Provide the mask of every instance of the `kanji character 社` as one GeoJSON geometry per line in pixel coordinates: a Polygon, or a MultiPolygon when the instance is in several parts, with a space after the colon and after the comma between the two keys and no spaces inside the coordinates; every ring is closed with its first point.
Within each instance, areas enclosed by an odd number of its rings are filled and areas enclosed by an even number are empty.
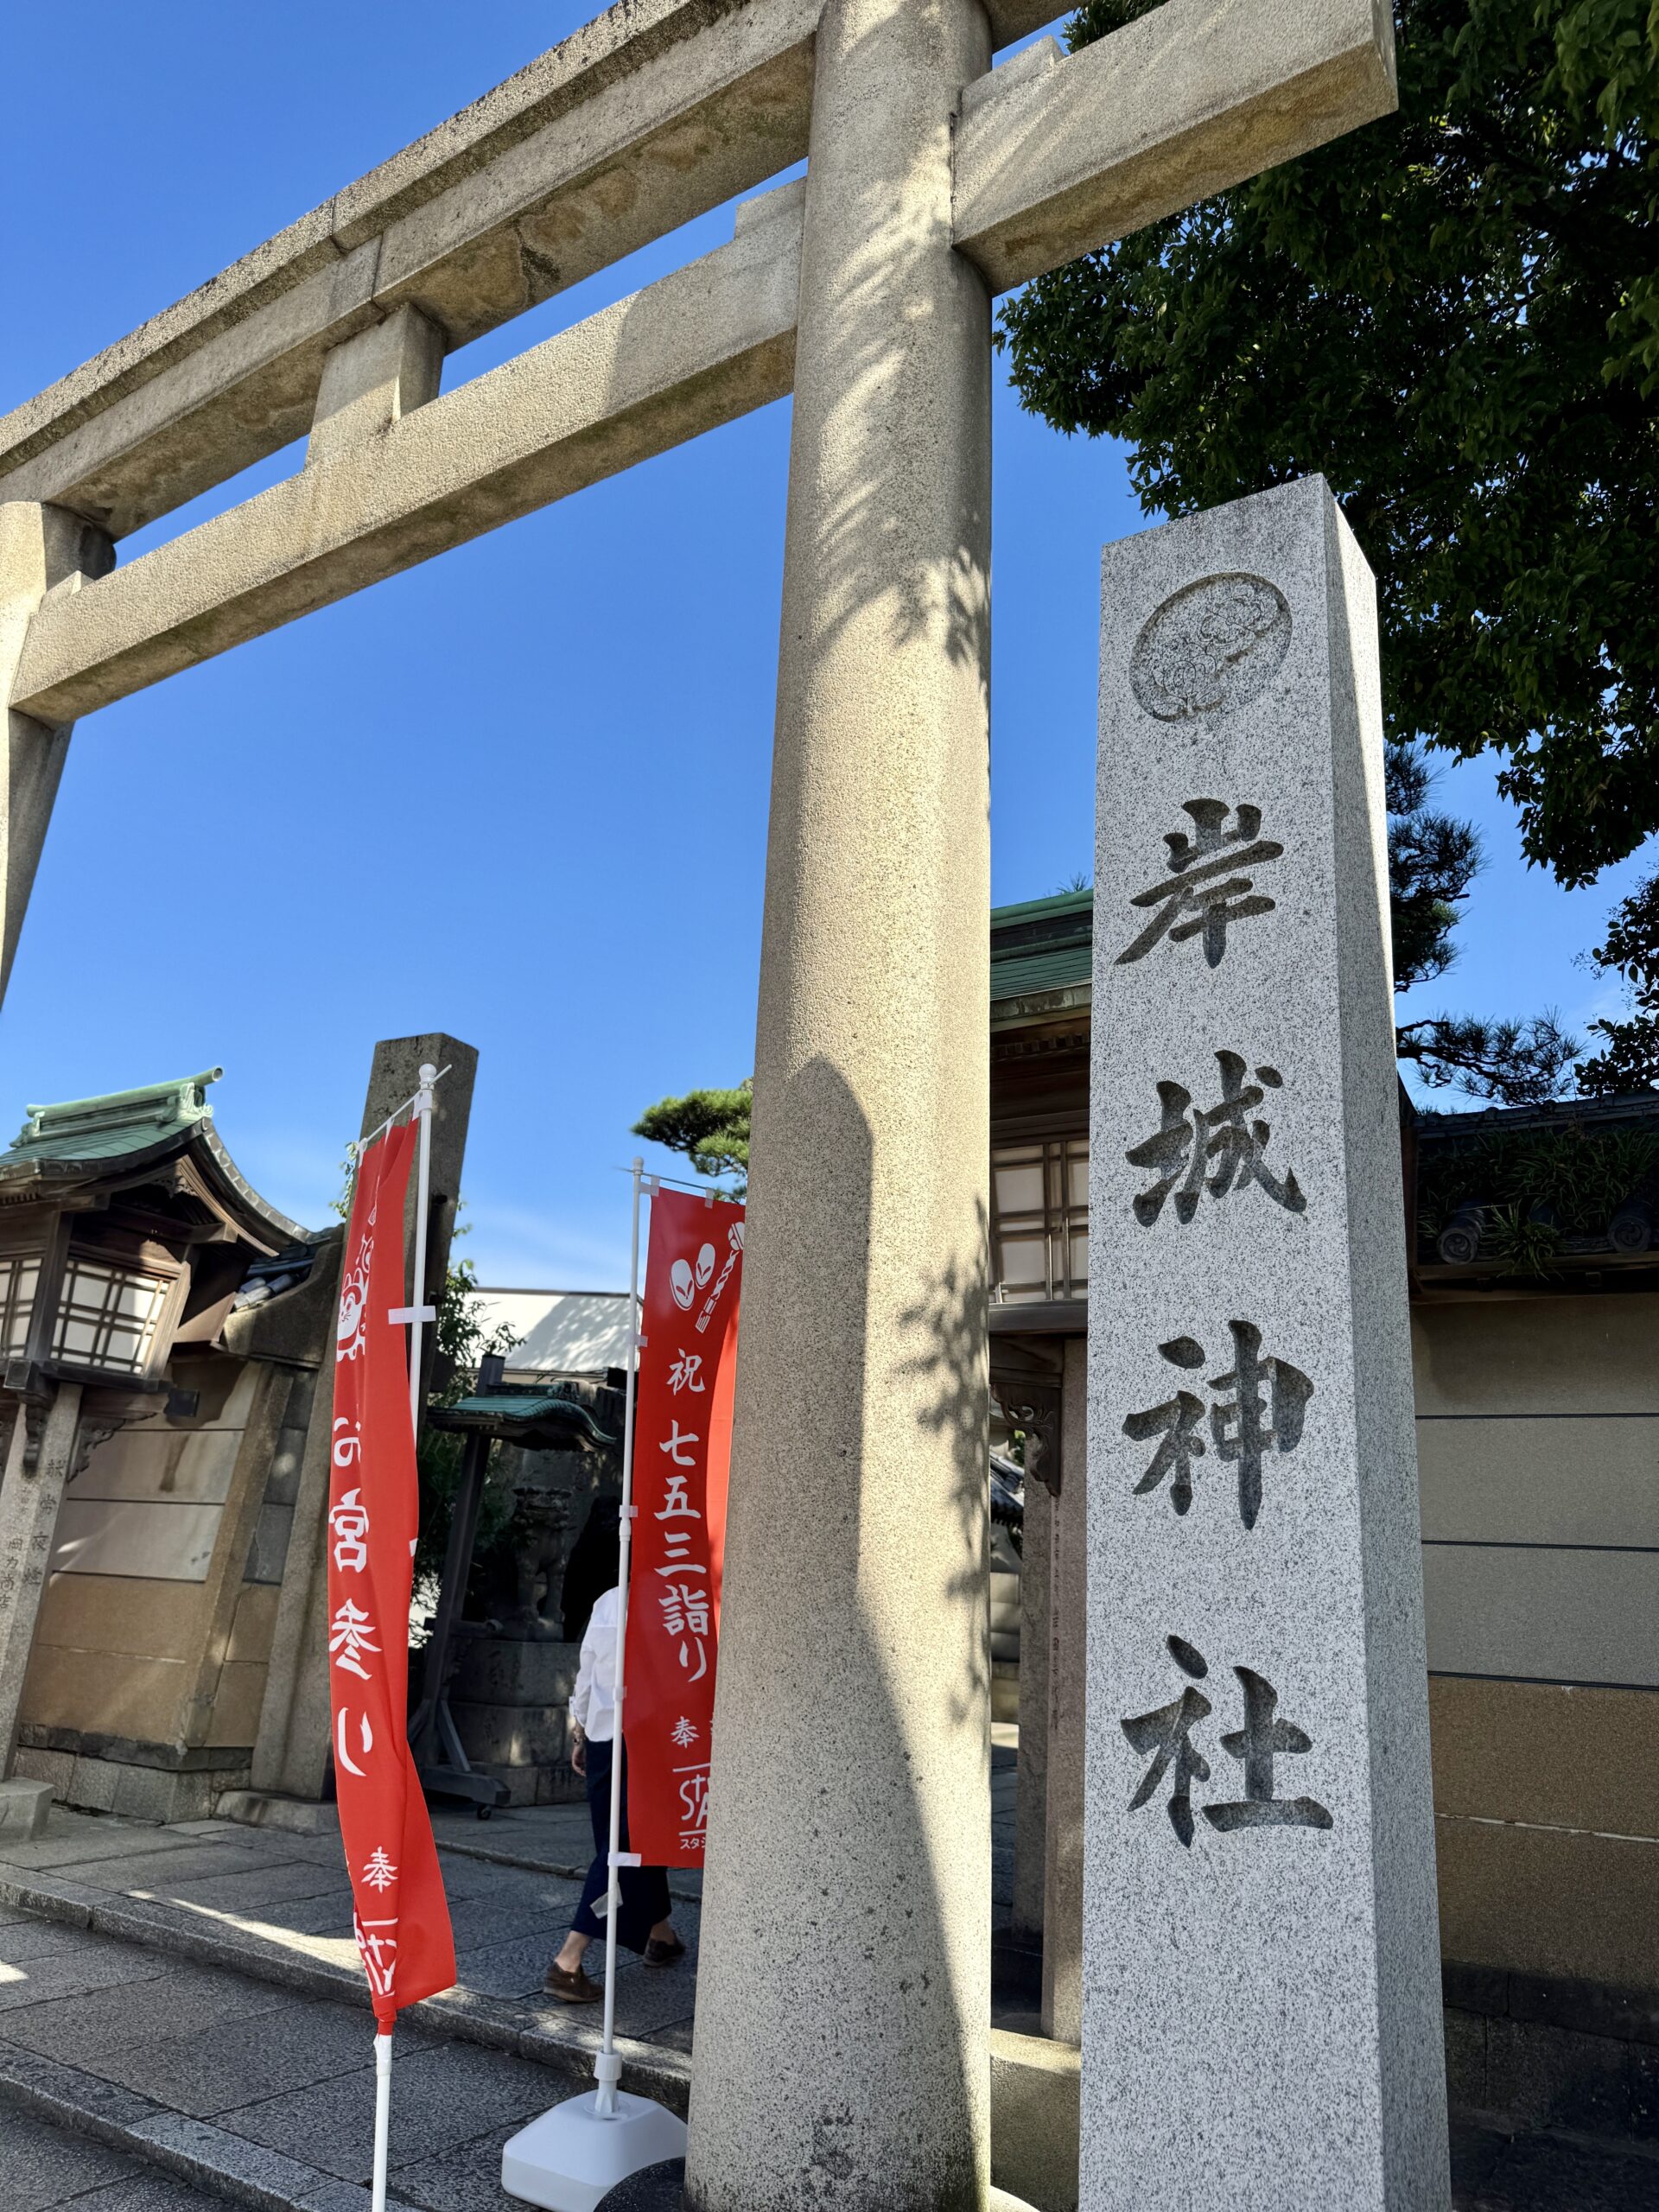
{"type": "Polygon", "coordinates": [[[1274,1795],[1274,1760],[1278,1754],[1304,1755],[1312,1749],[1312,1740],[1301,1728],[1276,1718],[1277,1692],[1265,1677],[1245,1667],[1235,1666],[1244,1694],[1245,1724],[1242,1730],[1222,1735],[1222,1748],[1243,1764],[1245,1796],[1242,1800],[1206,1804],[1205,1818],[1221,1833],[1270,1827],[1304,1827],[1328,1830],[1334,1825],[1332,1814],[1312,1797],[1277,1798],[1274,1795]]]}

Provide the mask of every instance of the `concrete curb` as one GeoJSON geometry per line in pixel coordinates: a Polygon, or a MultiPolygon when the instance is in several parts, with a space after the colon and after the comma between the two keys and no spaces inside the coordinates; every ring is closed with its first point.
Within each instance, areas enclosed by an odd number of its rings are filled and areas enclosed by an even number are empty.
{"type": "MultiPolygon", "coordinates": [[[[188,1961],[341,2003],[362,2004],[365,1986],[356,1970],[322,1960],[304,1958],[255,1936],[231,1939],[210,1931],[196,1916],[162,1903],[147,1903],[0,1863],[0,1903],[188,1961]]],[[[573,2024],[563,2036],[524,2024],[504,2002],[475,1994],[454,1993],[425,2000],[400,2015],[401,2024],[426,2037],[465,2042],[539,2063],[574,2093],[591,2086],[593,2057],[601,2044],[598,2031],[573,2024]]],[[[690,2059],[663,2048],[619,2036],[616,2046],[624,2061],[628,2085],[683,2117],[688,2108],[691,2081],[690,2059]]]]}
{"type": "MultiPolygon", "coordinates": [[[[154,2101],[0,2039],[0,2101],[112,2146],[223,2197],[264,2212],[370,2212],[371,2192],[206,2122],[173,2113],[154,2101]]],[[[417,2212],[405,2199],[389,2197],[389,2212],[417,2212]]]]}

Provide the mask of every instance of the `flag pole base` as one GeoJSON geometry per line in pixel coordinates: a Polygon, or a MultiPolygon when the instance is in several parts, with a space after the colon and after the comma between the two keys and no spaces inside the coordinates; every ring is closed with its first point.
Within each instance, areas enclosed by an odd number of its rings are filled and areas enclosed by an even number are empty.
{"type": "Polygon", "coordinates": [[[607,2115],[599,2109],[597,2090],[569,2099],[532,2121],[507,2142],[503,2150],[501,2179],[505,2193],[547,2212],[593,2212],[608,2192],[642,2168],[684,2158],[688,2134],[684,2122],[653,2101],[613,2088],[614,2110],[607,2115]]]}

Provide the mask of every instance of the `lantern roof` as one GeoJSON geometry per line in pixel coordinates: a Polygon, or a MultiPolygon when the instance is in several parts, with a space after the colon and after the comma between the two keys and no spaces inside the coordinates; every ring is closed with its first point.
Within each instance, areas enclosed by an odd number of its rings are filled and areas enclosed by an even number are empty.
{"type": "Polygon", "coordinates": [[[108,1161],[149,1149],[213,1117],[206,1089],[224,1073],[217,1066],[195,1075],[109,1094],[50,1104],[27,1106],[24,1128],[0,1159],[0,1174],[17,1161],[108,1161]]]}
{"type": "Polygon", "coordinates": [[[27,1107],[24,1127],[0,1156],[0,1205],[7,1210],[37,1205],[106,1205],[113,1194],[153,1185],[196,1198],[256,1249],[269,1255],[310,1240],[303,1229],[264,1199],[242,1175],[217,1134],[206,1091],[223,1071],[216,1067],[196,1074],[101,1096],[27,1107]]]}

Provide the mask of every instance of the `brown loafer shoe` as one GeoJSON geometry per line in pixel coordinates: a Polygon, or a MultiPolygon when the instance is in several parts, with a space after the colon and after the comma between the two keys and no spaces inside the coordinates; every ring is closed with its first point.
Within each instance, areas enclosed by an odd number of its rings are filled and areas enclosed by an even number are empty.
{"type": "Polygon", "coordinates": [[[676,1937],[671,1942],[653,1938],[648,1939],[641,1961],[647,1967],[665,1967],[676,1964],[684,1957],[686,1947],[683,1941],[676,1937]]]}
{"type": "Polygon", "coordinates": [[[590,2004],[601,2001],[602,1990],[589,1980],[581,1966],[570,1972],[560,1967],[556,1961],[549,1965],[543,1986],[544,1993],[562,2002],[575,2005],[590,2004]]]}

